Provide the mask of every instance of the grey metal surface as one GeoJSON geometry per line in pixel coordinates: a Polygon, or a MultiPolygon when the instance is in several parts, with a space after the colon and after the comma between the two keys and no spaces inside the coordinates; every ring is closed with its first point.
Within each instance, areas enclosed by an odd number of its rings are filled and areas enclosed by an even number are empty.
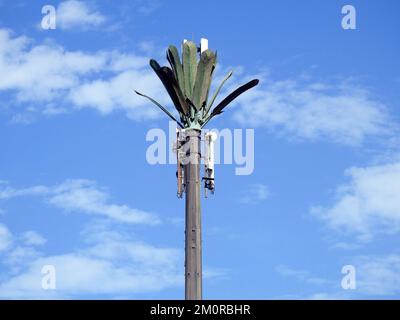
{"type": "Polygon", "coordinates": [[[201,130],[191,129],[186,130],[186,142],[188,162],[184,167],[185,171],[186,198],[185,205],[186,212],[185,241],[185,300],[202,300],[202,248],[201,225],[200,189],[201,178],[200,175],[200,167],[201,151],[200,147],[201,135],[201,130]]]}

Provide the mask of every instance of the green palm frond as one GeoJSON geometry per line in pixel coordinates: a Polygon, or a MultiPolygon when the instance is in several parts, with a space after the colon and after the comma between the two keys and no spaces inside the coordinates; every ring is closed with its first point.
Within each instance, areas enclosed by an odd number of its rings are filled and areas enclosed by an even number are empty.
{"type": "Polygon", "coordinates": [[[183,66],[184,82],[184,86],[185,90],[184,90],[186,97],[190,98],[192,97],[193,89],[196,77],[197,67],[197,48],[194,43],[190,41],[186,41],[183,45],[183,66]]]}
{"type": "Polygon", "coordinates": [[[229,72],[222,81],[221,83],[215,92],[212,98],[205,108],[204,109],[203,116],[207,116],[208,113],[215,101],[215,100],[223,86],[228,79],[232,76],[233,72],[231,71],[229,71],[229,72]]]}
{"type": "Polygon", "coordinates": [[[200,60],[197,66],[196,78],[193,91],[192,100],[194,105],[197,109],[198,112],[207,101],[209,89],[211,84],[212,76],[213,72],[215,68],[216,61],[216,57],[215,53],[209,50],[205,50],[201,55],[200,60]]]}
{"type": "Polygon", "coordinates": [[[180,58],[178,50],[175,46],[171,45],[170,45],[167,51],[167,59],[171,66],[172,70],[173,70],[178,83],[183,93],[184,84],[184,81],[183,66],[180,60],[180,58]]]}
{"type": "Polygon", "coordinates": [[[181,116],[183,118],[188,112],[188,108],[185,99],[181,90],[171,69],[167,67],[161,67],[156,60],[152,59],[150,61],[150,65],[153,69],[163,84],[173,102],[175,107],[181,116]]]}
{"type": "Polygon", "coordinates": [[[157,101],[150,97],[146,95],[135,90],[134,91],[135,93],[141,96],[146,98],[156,105],[157,106],[173,120],[182,128],[184,128],[184,127],[169,111],[159,103],[157,101]]]}
{"type": "Polygon", "coordinates": [[[211,100],[208,99],[213,75],[217,62],[217,53],[210,50],[206,50],[202,52],[198,61],[197,55],[198,49],[194,43],[190,41],[186,41],[182,47],[182,61],[176,47],[172,45],[168,47],[166,56],[171,68],[165,66],[161,67],[154,59],[150,59],[150,65],[162,82],[179,114],[181,122],[178,121],[168,110],[153,99],[136,91],[136,93],[148,99],[155,104],[180,126],[186,128],[195,128],[200,129],[206,125],[213,117],[222,113],[225,107],[240,95],[258,84],[259,80],[255,79],[238,88],[230,94],[215,107],[210,114],[210,111],[225,82],[232,76],[232,70],[227,74],[212,96],[211,100]]]}
{"type": "Polygon", "coordinates": [[[217,105],[213,110],[210,116],[212,117],[214,116],[222,113],[224,108],[241,94],[257,85],[260,81],[258,79],[254,79],[241,86],[234,91],[230,94],[217,105]]]}

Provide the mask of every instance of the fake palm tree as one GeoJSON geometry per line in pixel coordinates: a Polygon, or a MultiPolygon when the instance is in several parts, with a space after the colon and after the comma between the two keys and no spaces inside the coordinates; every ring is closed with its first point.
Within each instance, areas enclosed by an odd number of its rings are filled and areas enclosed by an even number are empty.
{"type": "Polygon", "coordinates": [[[161,66],[153,59],[150,60],[150,65],[160,79],[168,93],[179,115],[180,122],[163,106],[151,97],[136,91],[137,94],[147,98],[156,105],[172,119],[182,128],[199,129],[203,127],[214,117],[222,113],[224,108],[236,98],[244,92],[257,85],[260,80],[254,79],[236,89],[211,110],[218,95],[225,82],[231,77],[232,71],[229,72],[222,81],[210,100],[208,99],[212,78],[217,62],[217,53],[207,49],[202,52],[198,61],[198,49],[194,42],[186,41],[183,45],[181,61],[177,48],[171,44],[167,51],[167,59],[171,67],[165,66],[161,66]]]}
{"type": "MultiPolygon", "coordinates": [[[[209,92],[213,74],[217,63],[217,54],[209,49],[202,51],[198,60],[198,48],[193,42],[187,41],[183,44],[181,60],[176,47],[171,45],[167,51],[167,58],[171,67],[165,66],[161,67],[155,60],[150,59],[150,65],[160,79],[168,93],[179,115],[179,120],[166,108],[149,96],[135,91],[138,94],[148,99],[156,105],[181,127],[184,131],[183,138],[178,134],[177,148],[178,162],[177,176],[178,180],[178,195],[183,183],[186,195],[185,208],[185,299],[194,300],[202,299],[202,259],[201,226],[200,191],[200,168],[201,150],[200,146],[201,136],[201,129],[214,117],[222,113],[226,107],[236,98],[244,92],[257,85],[259,81],[255,79],[248,82],[235,90],[221,101],[213,108],[214,103],[223,85],[231,77],[232,71],[227,74],[210,99],[209,92]],[[190,161],[186,163],[181,162],[180,156],[183,143],[189,147],[183,153],[190,161]]],[[[209,165],[205,171],[205,188],[214,191],[214,171],[209,165]]]]}

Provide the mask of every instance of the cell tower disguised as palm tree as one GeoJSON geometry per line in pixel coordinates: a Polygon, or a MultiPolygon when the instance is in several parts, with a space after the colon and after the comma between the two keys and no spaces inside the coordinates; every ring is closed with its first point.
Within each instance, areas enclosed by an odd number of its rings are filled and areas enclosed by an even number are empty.
{"type": "MultiPolygon", "coordinates": [[[[201,45],[199,49],[192,41],[184,41],[182,48],[182,58],[181,60],[177,47],[170,45],[167,51],[167,59],[171,67],[161,66],[154,60],[150,59],[150,65],[160,79],[168,93],[179,115],[179,120],[166,108],[149,96],[135,91],[138,94],[148,99],[156,105],[179,125],[178,134],[177,148],[178,162],[178,196],[182,196],[184,190],[186,194],[185,237],[185,299],[190,300],[202,300],[202,264],[201,231],[200,188],[201,129],[214,117],[222,113],[224,109],[237,97],[258,84],[259,80],[255,79],[239,87],[221,101],[213,108],[214,103],[224,84],[231,76],[232,72],[227,74],[209,100],[209,94],[211,83],[217,60],[217,53],[208,49],[208,43],[207,39],[201,39],[201,45]]],[[[205,140],[207,149],[205,160],[205,188],[214,191],[213,142],[216,138],[211,134],[206,134],[205,140]]]]}

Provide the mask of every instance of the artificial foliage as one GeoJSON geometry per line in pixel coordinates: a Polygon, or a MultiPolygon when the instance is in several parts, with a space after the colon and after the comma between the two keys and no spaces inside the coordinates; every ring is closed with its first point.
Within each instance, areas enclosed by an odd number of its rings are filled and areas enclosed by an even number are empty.
{"type": "Polygon", "coordinates": [[[186,41],[182,47],[182,54],[180,56],[177,48],[171,44],[167,50],[167,57],[170,67],[166,66],[160,66],[158,62],[153,59],[150,60],[150,65],[161,81],[169,95],[179,115],[179,120],[165,107],[152,98],[137,91],[136,93],[148,99],[156,105],[172,119],[182,128],[199,129],[203,128],[212,118],[222,113],[227,106],[236,98],[244,92],[257,85],[260,80],[254,79],[236,89],[221,101],[213,108],[216,99],[226,81],[232,76],[232,71],[229,72],[209,99],[209,93],[213,75],[217,62],[217,53],[207,49],[201,53],[198,59],[198,53],[199,49],[192,41],[186,41]]]}

